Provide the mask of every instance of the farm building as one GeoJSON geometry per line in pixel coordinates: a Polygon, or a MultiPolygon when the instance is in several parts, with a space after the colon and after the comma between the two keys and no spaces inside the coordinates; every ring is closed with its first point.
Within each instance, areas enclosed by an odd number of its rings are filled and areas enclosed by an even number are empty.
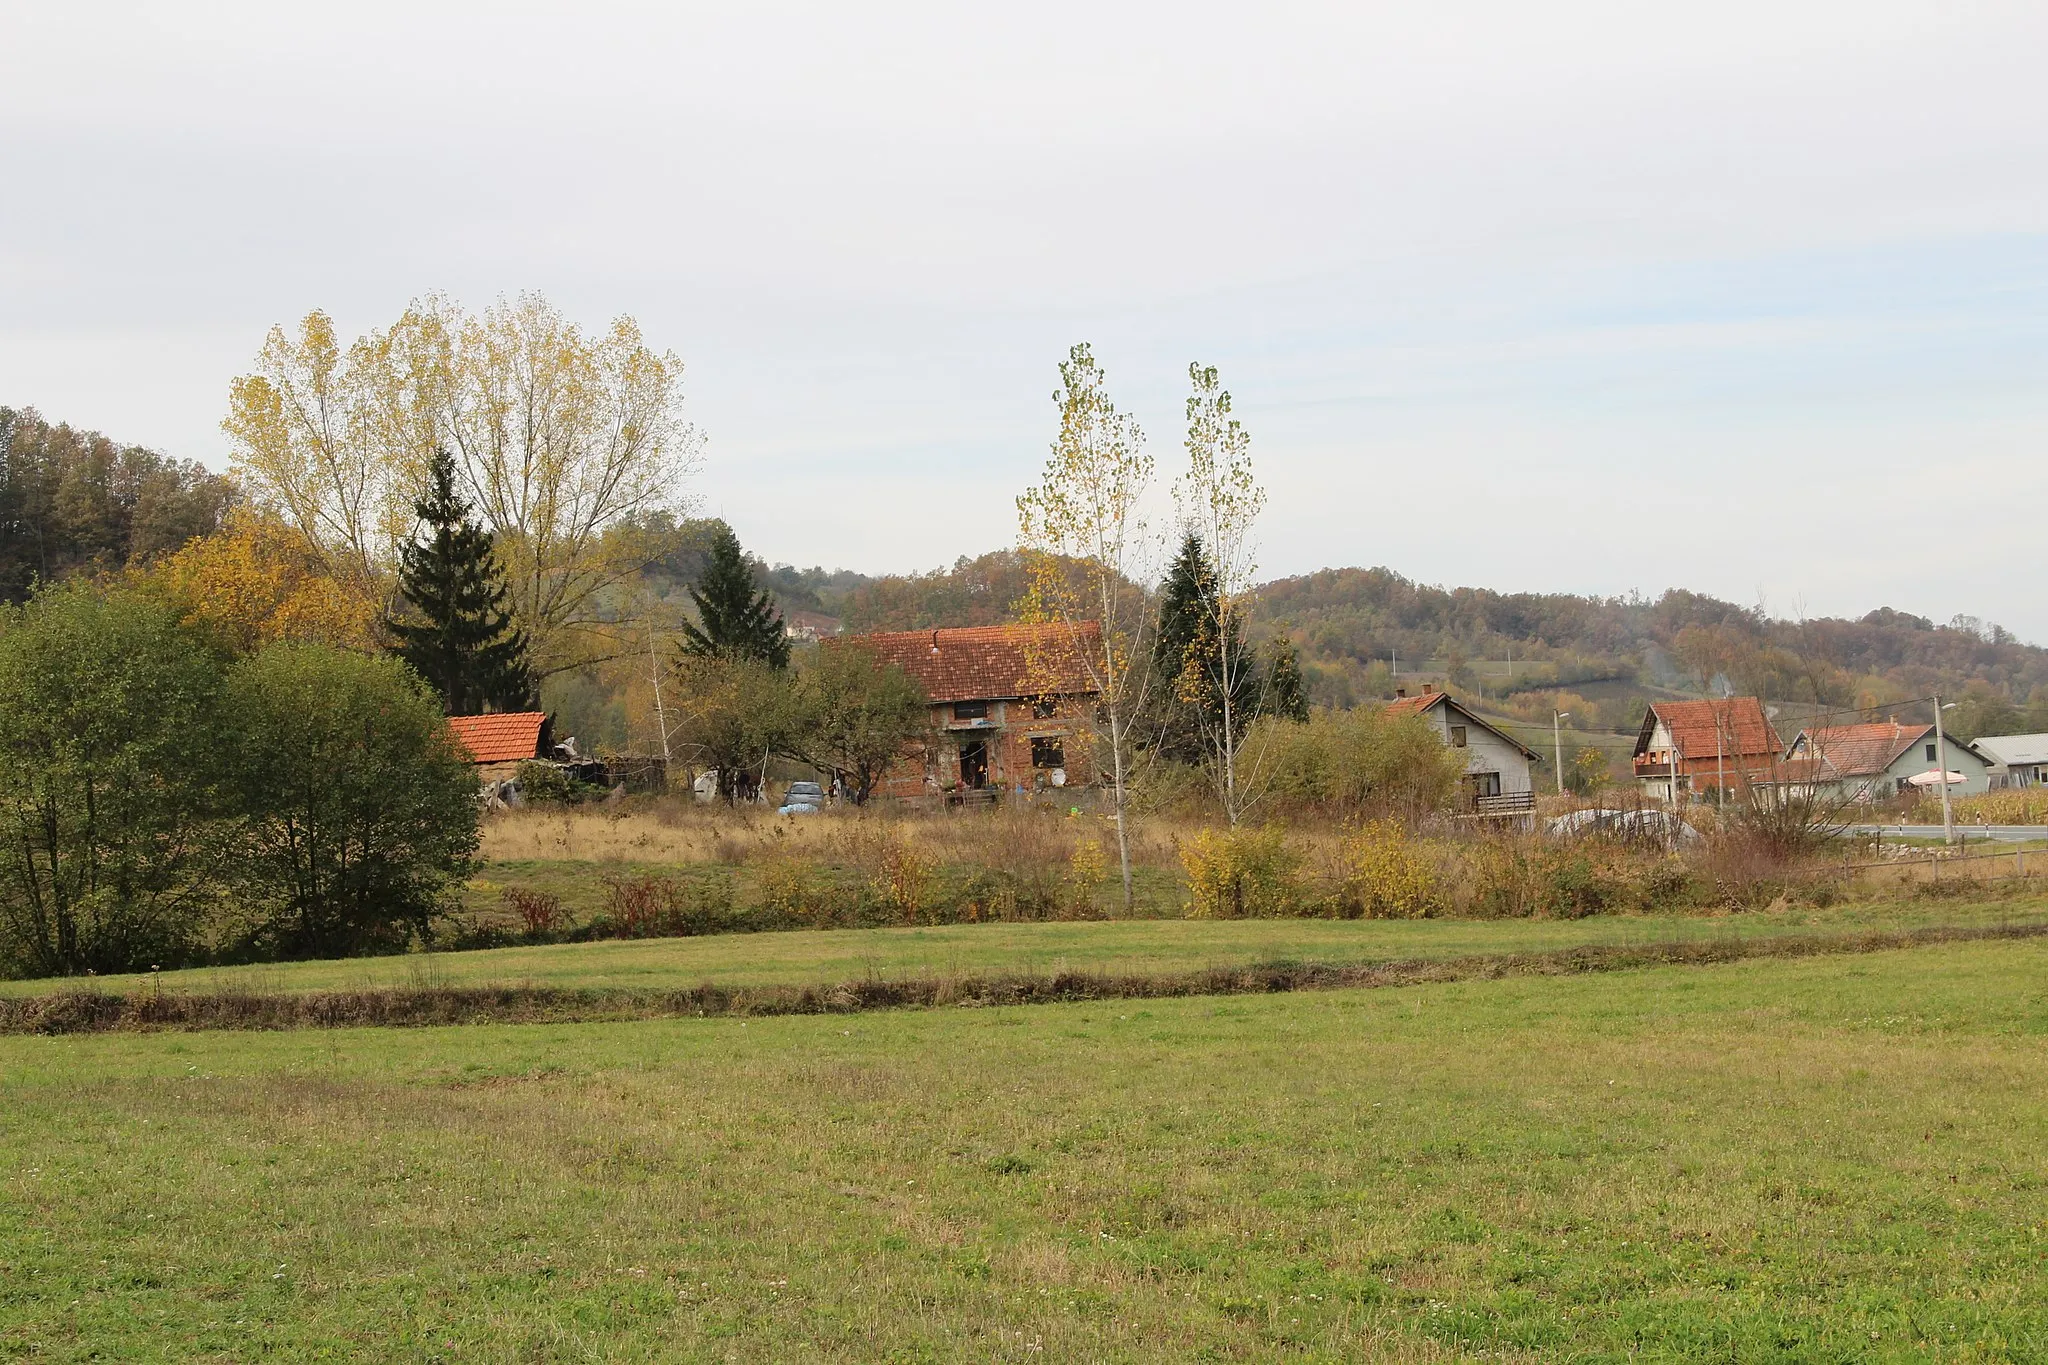
{"type": "Polygon", "coordinates": [[[1666,801],[1718,787],[1724,791],[1772,780],[1781,761],[1782,743],[1758,699],[1754,697],[1729,697],[1724,699],[1653,703],[1645,714],[1633,752],[1633,771],[1645,795],[1666,801]]]}
{"type": "Polygon", "coordinates": [[[899,666],[922,686],[930,705],[933,739],[911,752],[882,780],[877,793],[898,798],[940,793],[958,798],[1092,783],[1093,704],[1098,692],[1077,650],[1099,648],[1100,631],[1090,622],[1080,627],[1078,640],[1065,627],[1016,625],[882,633],[843,637],[846,643],[870,650],[881,663],[899,666]]]}
{"type": "Polygon", "coordinates": [[[1938,748],[1945,747],[1951,794],[1969,794],[1989,789],[1991,763],[1976,747],[1950,737],[1939,746],[1932,723],[1913,725],[1892,721],[1803,729],[1791,744],[1774,785],[1790,787],[1844,801],[1867,802],[1889,798],[1921,787],[1938,792],[1938,748]]]}
{"type": "Polygon", "coordinates": [[[535,711],[448,717],[449,730],[477,767],[480,783],[493,785],[515,779],[520,762],[553,757],[552,727],[549,714],[535,711]]]}
{"type": "Polygon", "coordinates": [[[1432,685],[1425,685],[1421,693],[1410,697],[1403,688],[1387,708],[1391,714],[1420,716],[1430,723],[1447,746],[1465,752],[1465,803],[1470,813],[1486,815],[1524,815],[1534,810],[1531,764],[1538,756],[1530,747],[1481,718],[1432,685]]]}
{"type": "Polygon", "coordinates": [[[2048,733],[1981,737],[1973,745],[1991,763],[1990,782],[1994,788],[2030,788],[2048,785],[2048,733]]]}

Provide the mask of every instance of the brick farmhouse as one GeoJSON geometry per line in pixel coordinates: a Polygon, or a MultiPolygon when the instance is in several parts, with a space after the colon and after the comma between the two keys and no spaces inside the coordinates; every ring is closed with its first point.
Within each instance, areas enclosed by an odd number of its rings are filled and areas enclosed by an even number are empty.
{"type": "Polygon", "coordinates": [[[1092,756],[1094,703],[1099,693],[1078,651],[1100,649],[1100,631],[1089,622],[1074,632],[1057,625],[1017,625],[894,632],[842,637],[826,646],[845,644],[869,650],[883,665],[895,664],[922,686],[930,705],[931,735],[886,773],[876,793],[897,798],[942,794],[958,797],[1087,785],[1095,779],[1092,756]]]}

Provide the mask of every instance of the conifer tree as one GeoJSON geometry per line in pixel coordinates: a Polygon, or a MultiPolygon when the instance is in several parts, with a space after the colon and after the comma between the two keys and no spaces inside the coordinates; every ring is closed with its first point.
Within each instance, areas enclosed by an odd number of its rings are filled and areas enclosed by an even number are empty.
{"type": "Polygon", "coordinates": [[[1153,659],[1165,710],[1160,749],[1170,756],[1188,762],[1210,762],[1226,721],[1223,693],[1226,672],[1232,687],[1229,722],[1240,737],[1257,710],[1259,681],[1245,645],[1243,625],[1231,613],[1229,633],[1231,656],[1227,670],[1218,639],[1218,623],[1226,619],[1219,602],[1216,575],[1200,536],[1190,530],[1170,567],[1163,588],[1153,659]]]}
{"type": "Polygon", "coordinates": [[[712,535],[710,560],[699,583],[689,590],[700,621],[683,625],[685,655],[763,662],[778,670],[788,666],[790,649],[784,625],[771,594],[759,589],[733,530],[719,522],[712,535]]]}
{"type": "Polygon", "coordinates": [[[1307,697],[1297,651],[1285,636],[1275,636],[1268,648],[1266,693],[1261,701],[1261,712],[1304,725],[1309,719],[1307,697]]]}
{"type": "Polygon", "coordinates": [[[535,690],[525,634],[513,625],[505,605],[506,593],[493,561],[493,537],[471,519],[471,508],[456,494],[454,463],[445,451],[437,451],[430,462],[428,491],[414,506],[426,534],[401,548],[400,591],[419,619],[391,621],[390,628],[398,642],[392,650],[436,689],[449,715],[525,709],[535,703],[535,690]]]}

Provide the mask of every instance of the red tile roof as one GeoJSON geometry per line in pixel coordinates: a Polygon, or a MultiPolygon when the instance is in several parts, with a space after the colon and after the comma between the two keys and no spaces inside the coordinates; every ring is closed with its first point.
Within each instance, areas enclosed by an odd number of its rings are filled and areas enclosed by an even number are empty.
{"type": "Polygon", "coordinates": [[[880,633],[843,637],[825,642],[828,648],[844,645],[866,648],[885,664],[895,664],[919,682],[932,702],[1014,699],[1046,695],[1091,696],[1098,691],[1076,650],[1098,651],[1101,637],[1096,623],[1086,622],[1075,633],[1060,625],[1014,625],[880,633]]]}
{"type": "Polygon", "coordinates": [[[457,742],[471,754],[472,761],[480,764],[520,760],[541,757],[547,717],[546,712],[521,712],[449,717],[448,724],[457,742]]]}
{"type": "Polygon", "coordinates": [[[1884,773],[1903,753],[1932,735],[1932,724],[1906,725],[1891,721],[1803,730],[1793,743],[1794,757],[1811,760],[1831,778],[1874,776],[1884,773]]]}
{"type": "Polygon", "coordinates": [[[1634,752],[1638,758],[1647,752],[1657,723],[1661,721],[1671,732],[1680,757],[1688,761],[1713,761],[1718,754],[1726,758],[1777,757],[1783,746],[1756,697],[1733,697],[1716,700],[1653,703],[1644,721],[1634,752]]]}

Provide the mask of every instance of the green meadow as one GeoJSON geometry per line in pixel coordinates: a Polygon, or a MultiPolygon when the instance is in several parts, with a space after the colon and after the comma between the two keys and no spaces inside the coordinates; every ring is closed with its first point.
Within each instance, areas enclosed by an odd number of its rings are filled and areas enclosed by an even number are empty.
{"type": "MultiPolygon", "coordinates": [[[[1266,996],[608,1024],[0,1037],[0,1357],[42,1360],[849,1361],[1526,1360],[2048,1360],[2048,943],[2032,940],[1603,974],[1266,996]]],[[[899,930],[904,970],[975,949],[899,930]]],[[[1270,940],[1216,939],[1190,952],[1265,954],[1270,940]]],[[[797,953],[798,934],[715,944],[797,953]]],[[[774,968],[844,972],[840,959],[791,957],[774,968]]]]}
{"type": "Polygon", "coordinates": [[[1544,952],[1583,946],[1623,946],[2048,922],[2048,900],[2032,896],[1958,901],[1897,900],[1819,910],[1806,907],[1731,915],[1600,916],[1579,920],[1467,920],[1347,921],[1300,919],[1083,921],[795,931],[584,943],[217,968],[85,979],[0,981],[0,995],[39,995],[62,989],[277,992],[495,985],[606,989],[686,989],[708,982],[727,987],[830,985],[864,979],[1065,972],[1169,973],[1283,960],[1342,963],[1544,952]]]}

